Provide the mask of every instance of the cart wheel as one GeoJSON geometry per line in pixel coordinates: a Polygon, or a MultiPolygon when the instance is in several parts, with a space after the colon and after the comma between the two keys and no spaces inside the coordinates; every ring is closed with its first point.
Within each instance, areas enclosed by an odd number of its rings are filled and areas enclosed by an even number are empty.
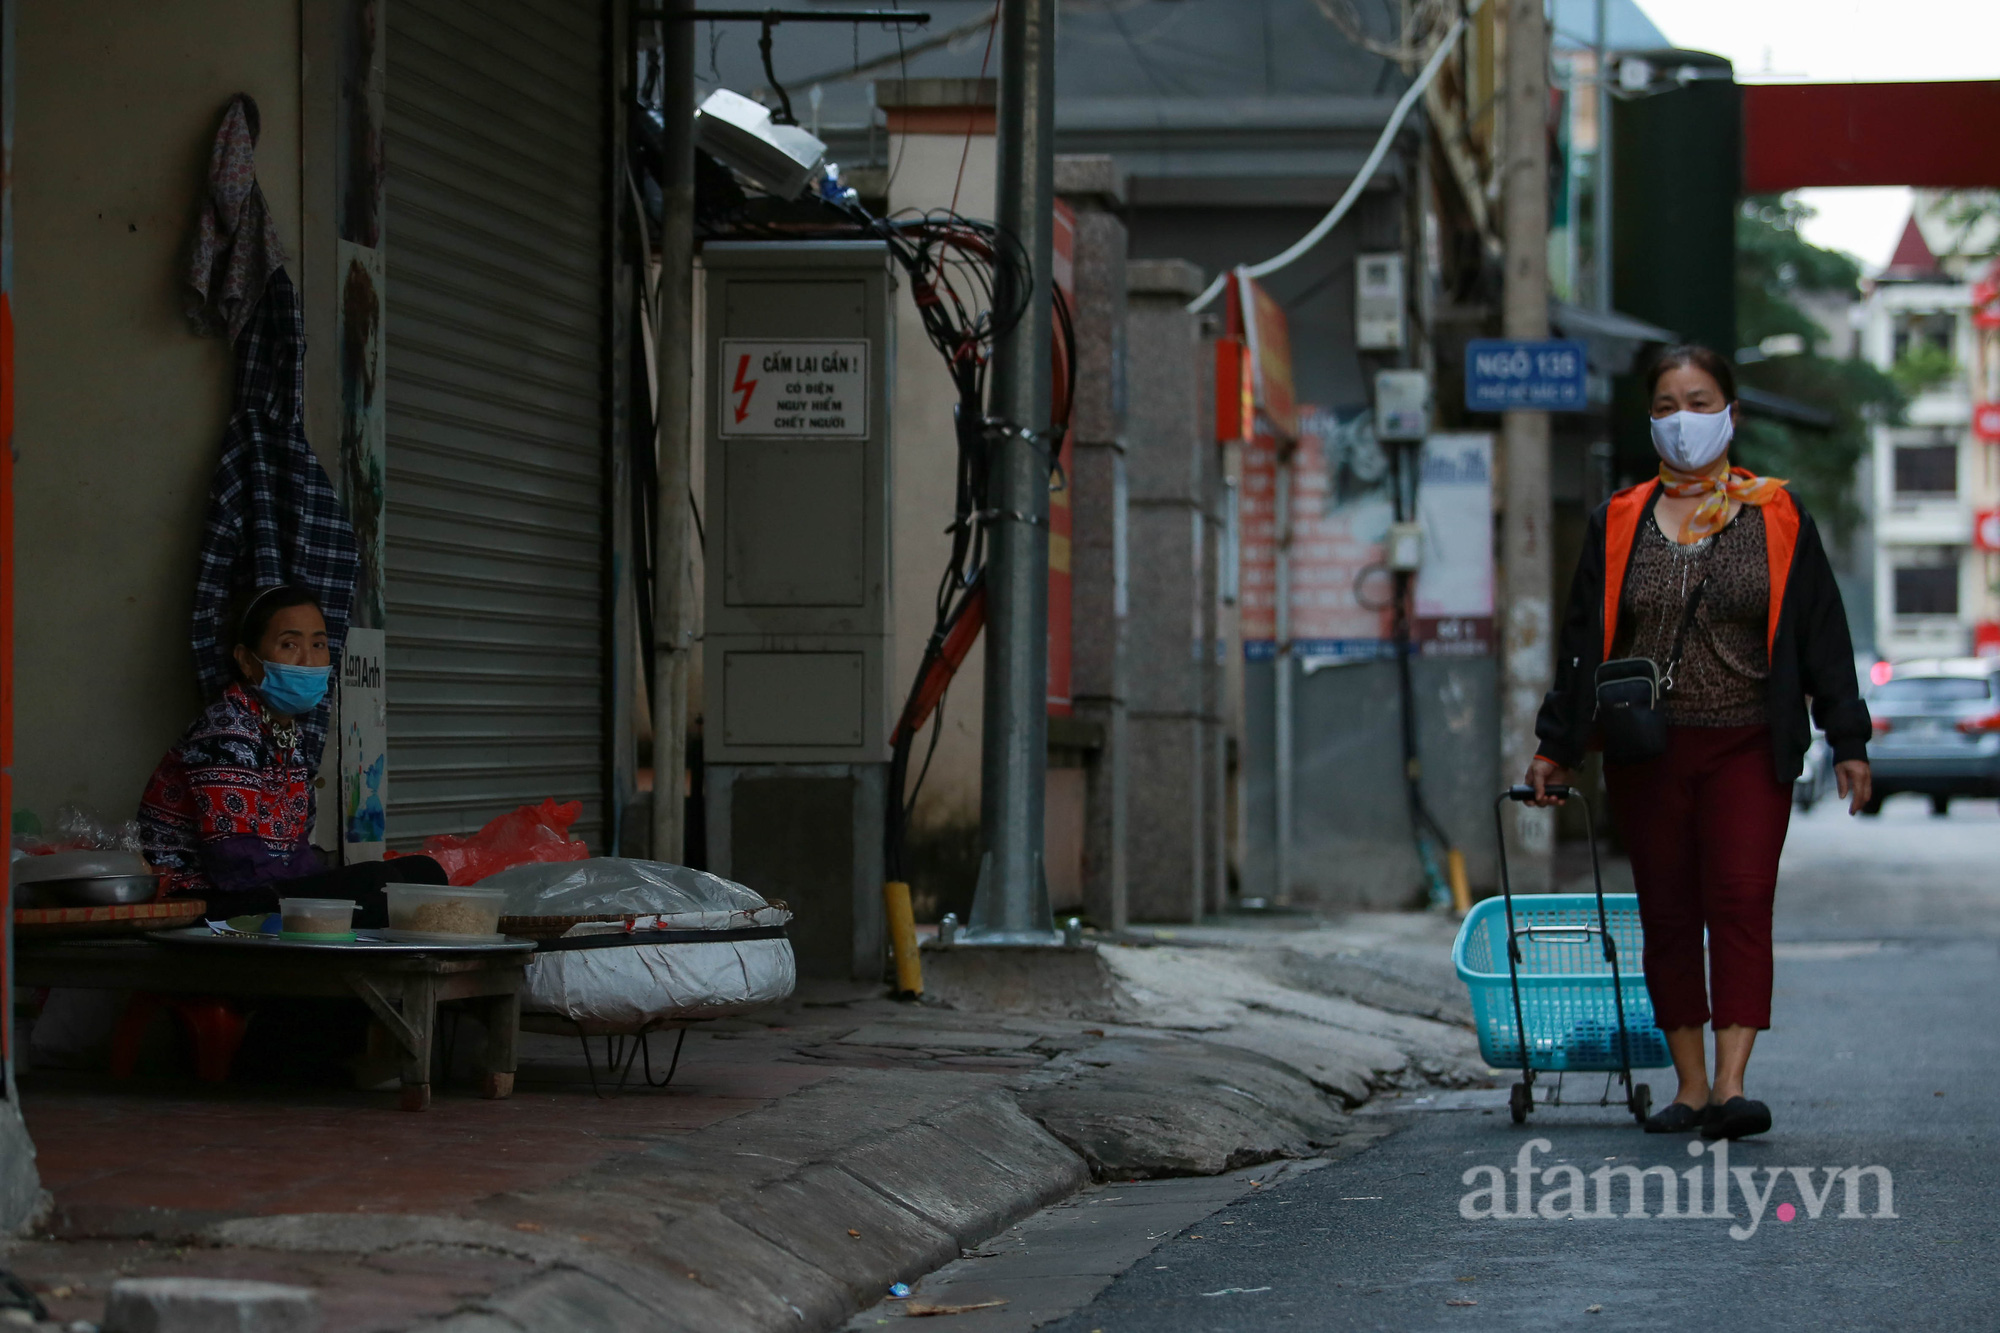
{"type": "Polygon", "coordinates": [[[1517,1124],[1524,1123],[1532,1107],[1532,1091],[1526,1082],[1517,1082],[1511,1089],[1509,1105],[1513,1122],[1517,1124]]]}
{"type": "Polygon", "coordinates": [[[1652,1104],[1652,1099],[1649,1084],[1639,1083],[1633,1087],[1628,1099],[1628,1107],[1636,1120],[1642,1123],[1649,1117],[1652,1104]]]}

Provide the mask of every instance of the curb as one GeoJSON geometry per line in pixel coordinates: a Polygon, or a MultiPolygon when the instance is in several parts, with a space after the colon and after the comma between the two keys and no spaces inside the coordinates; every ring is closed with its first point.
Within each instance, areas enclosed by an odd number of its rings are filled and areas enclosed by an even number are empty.
{"type": "Polygon", "coordinates": [[[827,1329],[876,1301],[892,1282],[920,1277],[1009,1225],[1081,1188],[1090,1178],[1084,1161],[1025,1114],[1006,1092],[983,1092],[840,1153],[673,1217],[660,1217],[650,1235],[625,1235],[616,1246],[557,1234],[530,1234],[494,1222],[448,1217],[305,1214],[237,1219],[208,1227],[201,1238],[213,1244],[301,1252],[373,1253],[463,1247],[507,1254],[536,1264],[536,1271],[518,1284],[473,1301],[432,1329],[479,1333],[580,1329],[664,1333],[756,1333],[827,1329]]]}
{"type": "Polygon", "coordinates": [[[534,1333],[575,1328],[618,1333],[801,1333],[830,1329],[878,1301],[891,1284],[919,1278],[1096,1179],[1210,1174],[1276,1158],[1312,1156],[1349,1135],[1351,1119],[1302,1073],[1265,1055],[1182,1037],[1111,1039],[1020,1079],[940,1094],[922,1075],[832,1081],[795,1094],[758,1116],[739,1118],[610,1163],[546,1191],[496,1196],[476,1206],[473,1217],[307,1214],[232,1219],[201,1230],[205,1243],[278,1251],[363,1254],[471,1249],[504,1255],[532,1266],[521,1278],[421,1327],[453,1333],[534,1333]],[[886,1107],[904,1123],[870,1132],[886,1107]]]}

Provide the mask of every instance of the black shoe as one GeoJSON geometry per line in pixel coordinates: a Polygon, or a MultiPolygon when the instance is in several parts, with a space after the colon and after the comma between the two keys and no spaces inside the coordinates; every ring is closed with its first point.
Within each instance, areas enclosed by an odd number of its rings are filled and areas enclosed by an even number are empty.
{"type": "Polygon", "coordinates": [[[1675,1100],[1643,1121],[1644,1132],[1655,1134],[1679,1134],[1705,1130],[1712,1108],[1695,1108],[1675,1100]]]}
{"type": "Polygon", "coordinates": [[[1737,1095],[1714,1109],[1712,1117],[1702,1128],[1703,1138],[1734,1140],[1768,1131],[1772,1125],[1771,1113],[1766,1104],[1737,1095]]]}

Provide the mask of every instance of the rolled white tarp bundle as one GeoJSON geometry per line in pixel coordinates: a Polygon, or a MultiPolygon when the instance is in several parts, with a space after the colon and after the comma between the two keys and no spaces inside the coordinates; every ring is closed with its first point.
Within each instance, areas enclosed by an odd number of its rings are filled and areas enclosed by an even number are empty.
{"type": "Polygon", "coordinates": [[[526,972],[523,1013],[561,1016],[591,1035],[637,1032],[676,1021],[724,1017],[785,999],[796,986],[795,960],[784,928],[792,913],[781,904],[771,904],[746,887],[707,873],[665,863],[617,858],[596,858],[579,862],[522,865],[486,878],[480,884],[507,890],[504,918],[564,924],[559,936],[542,940],[526,972]]]}

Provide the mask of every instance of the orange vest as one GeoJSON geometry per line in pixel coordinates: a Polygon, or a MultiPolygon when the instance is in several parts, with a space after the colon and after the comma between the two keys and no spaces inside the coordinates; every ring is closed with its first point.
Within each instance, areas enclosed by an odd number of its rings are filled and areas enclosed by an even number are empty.
{"type": "MultiPolygon", "coordinates": [[[[1623,586],[1640,521],[1659,482],[1656,478],[1618,492],[1608,503],[1606,526],[1603,659],[1609,660],[1614,642],[1623,586]]],[[[1767,628],[1767,654],[1774,651],[1784,594],[1800,528],[1800,511],[1788,491],[1782,490],[1764,507],[1770,594],[1767,628]]],[[[1744,476],[1752,475],[1742,469],[1731,469],[1744,476]]]]}

